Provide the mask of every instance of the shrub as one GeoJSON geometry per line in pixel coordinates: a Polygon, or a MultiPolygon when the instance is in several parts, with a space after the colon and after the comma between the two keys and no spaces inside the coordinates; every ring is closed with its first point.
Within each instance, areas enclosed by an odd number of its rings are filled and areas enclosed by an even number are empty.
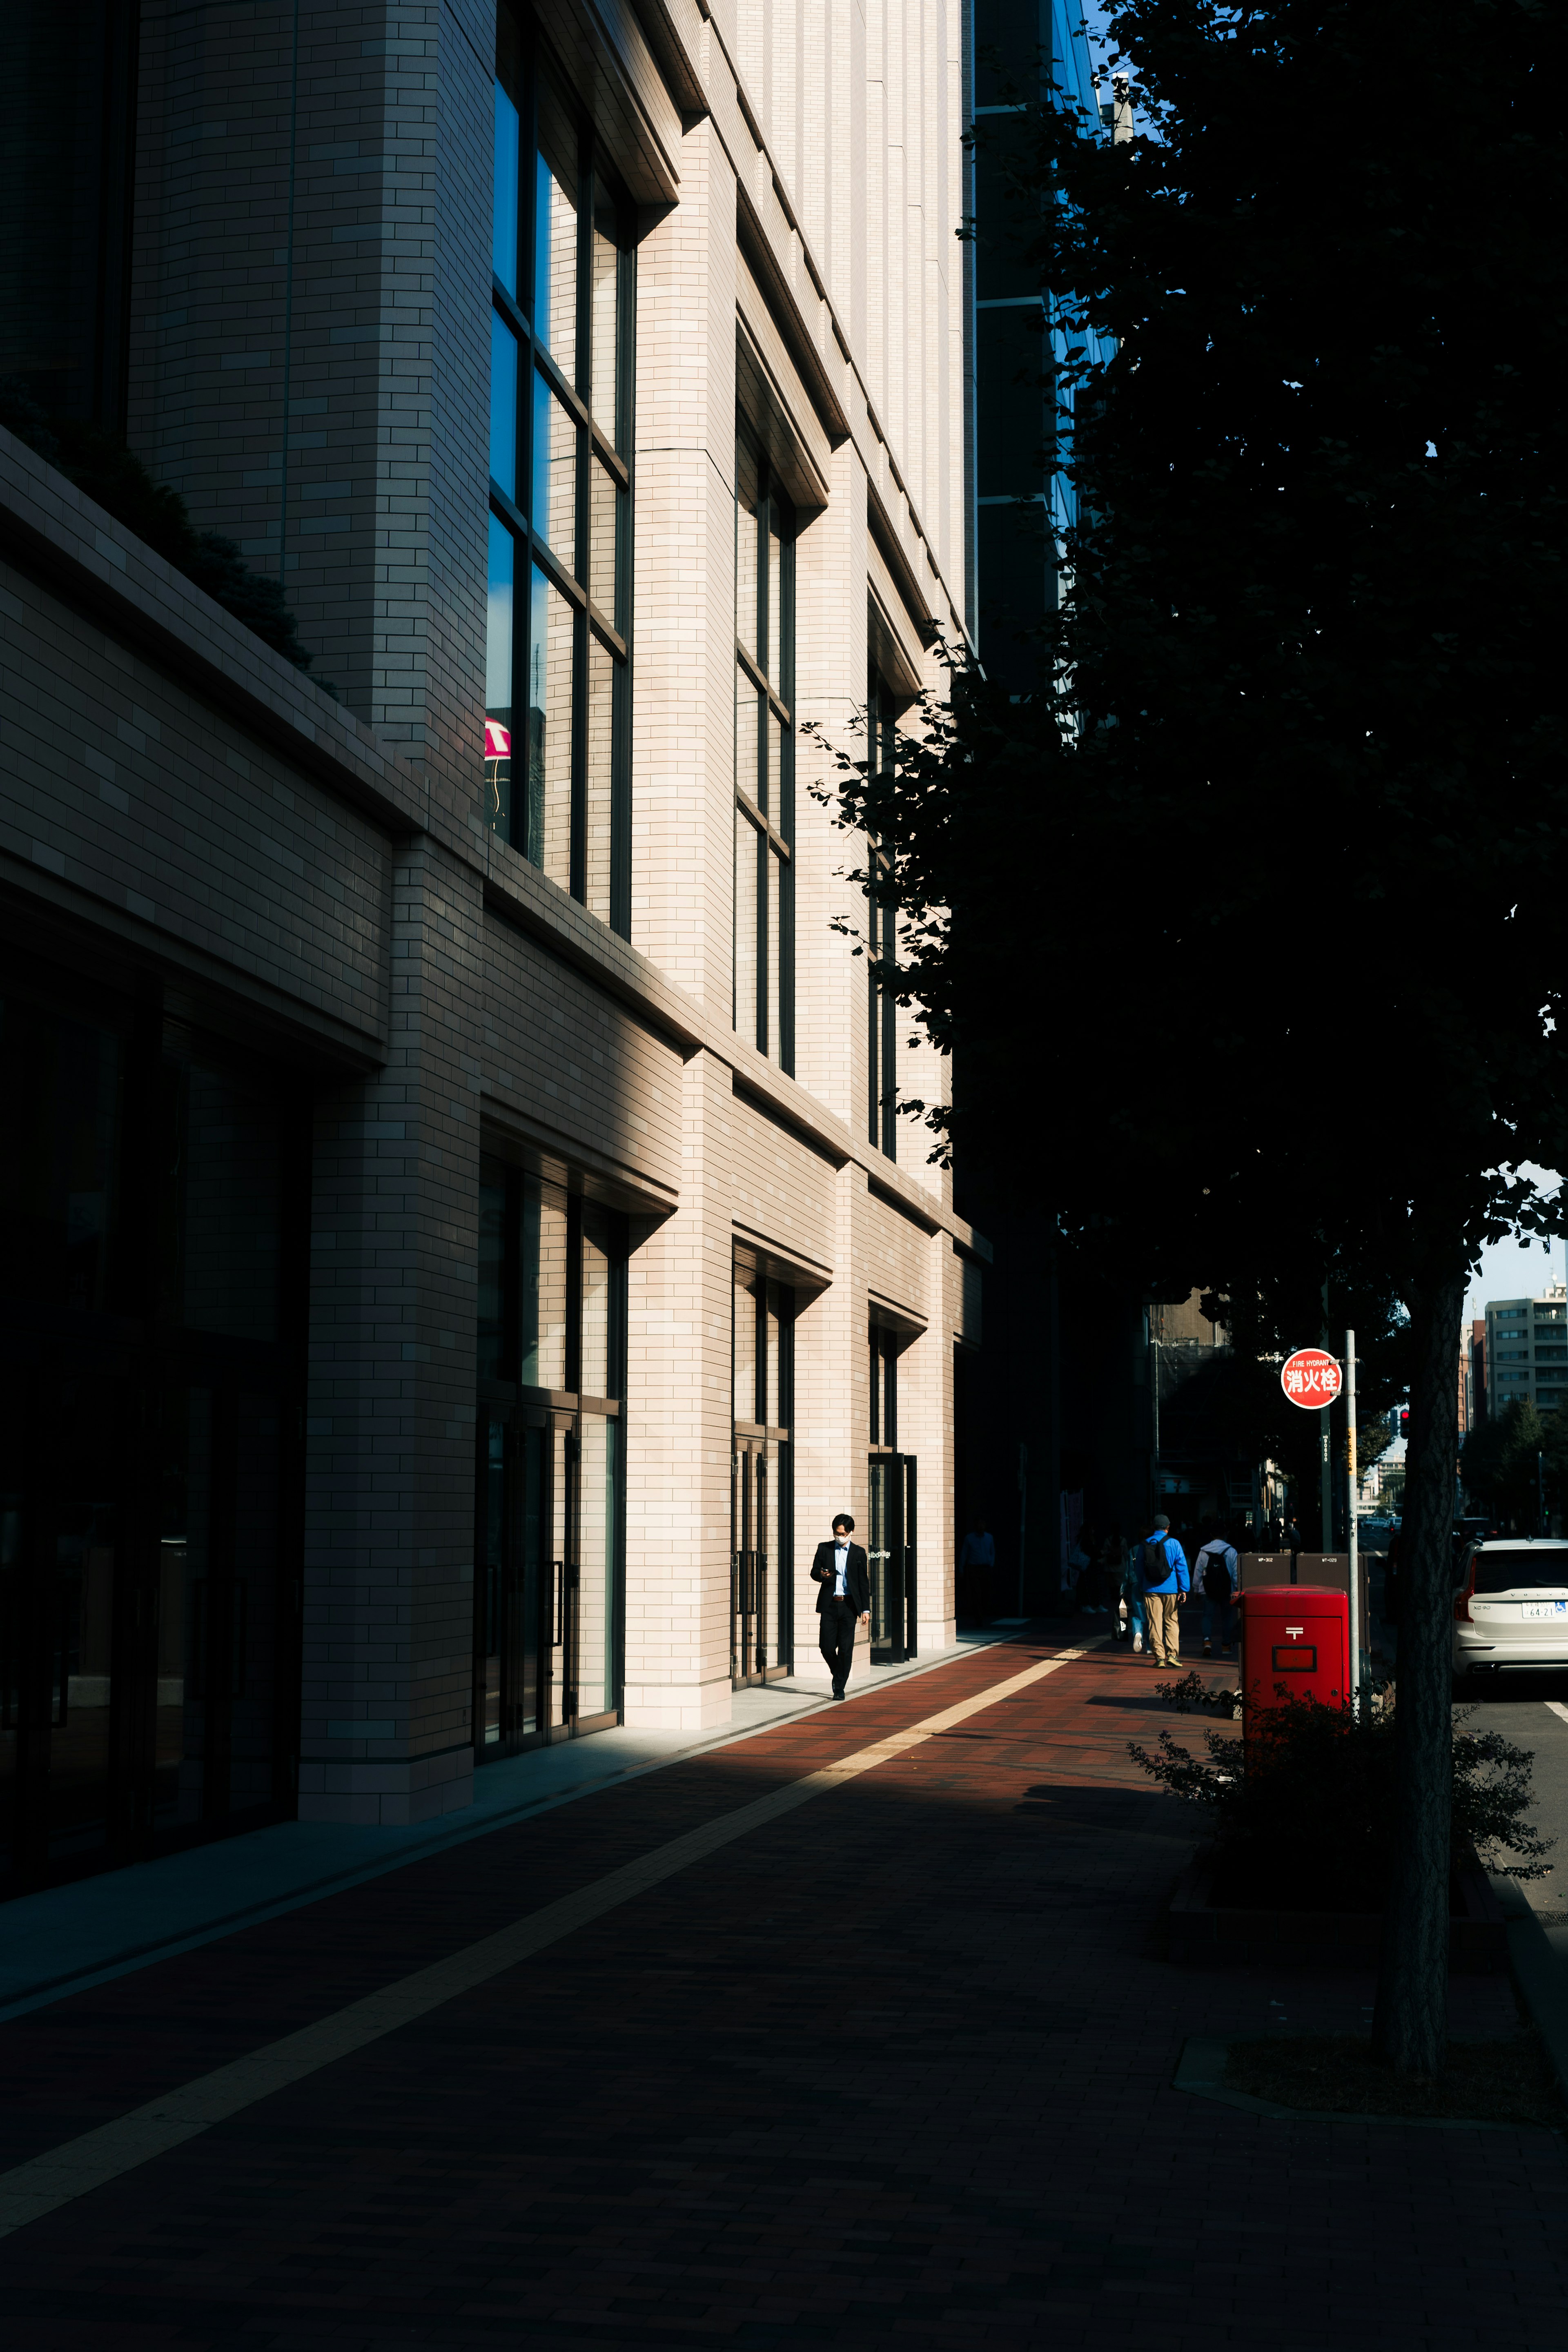
{"type": "Polygon", "coordinates": [[[0,382],[0,423],[150,547],[298,667],[307,670],[313,657],[299,641],[295,620],[278,582],[249,568],[237,542],[216,532],[197,532],[183,499],[171,487],[156,483],[142,462],[112,436],[80,421],[46,413],[21,384],[0,382]]]}
{"type": "MultiPolygon", "coordinates": [[[[1156,1753],[1130,1742],[1132,1758],[1170,1792],[1206,1809],[1213,1826],[1216,1900],[1246,1906],[1375,1912],[1383,1909],[1393,1854],[1396,1769],[1394,1708],[1351,1710],[1297,1697],[1266,1715],[1252,1742],[1206,1732],[1207,1761],[1191,1755],[1163,1730],[1156,1753]]],[[[1489,1866],[1521,1879],[1546,1875],[1549,1844],[1528,1822],[1532,1756],[1493,1731],[1468,1732],[1462,1720],[1453,1738],[1452,1859],[1457,1865],[1476,1850],[1489,1866]]],[[[1180,1685],[1167,1687],[1174,1704],[1184,1704],[1180,1685]]]]}

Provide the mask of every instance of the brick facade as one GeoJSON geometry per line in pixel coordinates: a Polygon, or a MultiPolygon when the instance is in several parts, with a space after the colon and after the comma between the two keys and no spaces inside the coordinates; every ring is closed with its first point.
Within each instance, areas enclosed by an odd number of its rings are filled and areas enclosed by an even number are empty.
{"type": "MultiPolygon", "coordinates": [[[[814,1653],[810,1550],[835,1507],[867,1516],[869,1324],[899,1332],[900,1446],[919,1461],[921,1650],[952,1642],[954,1346],[977,1339],[976,1240],[907,1122],[893,1161],[867,1141],[867,971],[834,919],[860,920],[853,846],[807,790],[826,763],[801,738],[795,817],[795,1076],[762,1057],[732,1027],[736,399],[797,504],[795,715],[842,741],[866,696],[869,598],[902,683],[935,681],[934,641],[964,628],[958,9],[671,5],[578,17],[565,0],[541,19],[556,65],[639,209],[636,282],[630,938],[619,938],[489,828],[482,813],[492,9],[317,1],[256,18],[148,0],[143,11],[129,412],[132,446],[260,570],[279,570],[329,695],[287,665],[10,436],[0,434],[0,590],[5,673],[0,887],[44,962],[98,953],[308,1083],[312,1105],[299,1810],[313,1819],[410,1822],[470,1801],[479,1157],[499,1140],[627,1213],[624,1719],[694,1730],[730,1715],[731,1264],[738,1244],[796,1288],[794,1455],[796,1650],[814,1653]]],[[[943,1079],[921,1055],[910,1087],[929,1097],[943,1079]]]]}

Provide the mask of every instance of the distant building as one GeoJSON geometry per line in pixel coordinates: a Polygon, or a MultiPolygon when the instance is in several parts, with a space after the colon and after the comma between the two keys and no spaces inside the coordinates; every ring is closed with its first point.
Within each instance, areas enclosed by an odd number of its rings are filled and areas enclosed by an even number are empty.
{"type": "Polygon", "coordinates": [[[1496,1412],[1518,1398],[1527,1398],[1546,1412],[1568,1401],[1568,1287],[1555,1283],[1537,1297],[1487,1302],[1482,1337],[1485,1409],[1496,1412]]]}
{"type": "Polygon", "coordinates": [[[1463,1336],[1459,1372],[1458,1428],[1461,1439],[1487,1415],[1486,1380],[1486,1321],[1476,1318],[1463,1336]]]}

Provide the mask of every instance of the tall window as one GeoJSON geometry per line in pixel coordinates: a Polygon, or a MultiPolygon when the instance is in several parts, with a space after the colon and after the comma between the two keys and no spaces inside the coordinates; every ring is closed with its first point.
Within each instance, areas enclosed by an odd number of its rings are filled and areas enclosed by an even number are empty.
{"type": "Polygon", "coordinates": [[[793,1071],[794,536],[795,512],[742,421],[737,423],[736,442],[736,682],[734,890],[734,1027],[784,1070],[793,1071]]]}
{"type": "MultiPolygon", "coordinates": [[[[890,895],[891,867],[887,854],[873,843],[868,855],[869,887],[868,896],[868,1140],[889,1158],[897,1158],[896,994],[879,972],[894,963],[897,948],[896,910],[890,895]]],[[[868,700],[868,756],[873,773],[891,774],[895,761],[896,728],[891,691],[874,668],[869,677],[868,700]]]]}
{"type": "Polygon", "coordinates": [[[607,177],[590,131],[531,62],[516,16],[504,0],[498,16],[495,98],[486,740],[487,802],[490,826],[613,929],[629,931],[629,739],[630,479],[633,270],[628,210],[607,177]]]}
{"type": "Polygon", "coordinates": [[[624,1533],[624,1439],[627,1230],[622,1215],[486,1154],[480,1163],[474,1684],[474,1741],[481,1763],[532,1743],[604,1727],[615,1720],[620,1701],[624,1533]]]}
{"type": "Polygon", "coordinates": [[[793,1409],[795,1294],[792,1288],[769,1279],[750,1265],[736,1264],[733,1274],[732,1367],[733,1381],[731,1669],[736,1685],[766,1680],[788,1673],[793,1656],[793,1497],[790,1436],[793,1409]]]}
{"type": "Polygon", "coordinates": [[[896,1450],[898,1443],[898,1355],[892,1335],[873,1325],[869,1337],[869,1441],[872,1446],[896,1450]]]}

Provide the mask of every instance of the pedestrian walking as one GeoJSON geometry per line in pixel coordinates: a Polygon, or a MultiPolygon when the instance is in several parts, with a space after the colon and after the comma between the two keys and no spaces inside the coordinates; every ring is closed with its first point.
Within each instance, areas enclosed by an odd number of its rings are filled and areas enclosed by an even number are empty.
{"type": "Polygon", "coordinates": [[[1229,1657],[1233,1652],[1235,1598],[1238,1583],[1238,1554],[1221,1532],[1211,1536],[1197,1554],[1193,1572],[1194,1587],[1202,1596],[1203,1655],[1212,1656],[1212,1633],[1217,1624],[1223,1656],[1229,1657]]]}
{"type": "Polygon", "coordinates": [[[842,1513],[834,1518],[832,1540],[818,1544],[810,1574],[818,1583],[819,1649],[830,1670],[834,1700],[843,1700],[853,1655],[857,1619],[863,1625],[869,1623],[868,1559],[865,1549],[849,1541],[855,1524],[851,1516],[842,1513]]]}
{"type": "Polygon", "coordinates": [[[1140,1562],[1151,1664],[1175,1666],[1180,1664],[1180,1605],[1191,1588],[1187,1560],[1179,1540],[1170,1534],[1170,1520],[1163,1513],[1154,1515],[1152,1533],[1141,1548],[1140,1562]]]}

